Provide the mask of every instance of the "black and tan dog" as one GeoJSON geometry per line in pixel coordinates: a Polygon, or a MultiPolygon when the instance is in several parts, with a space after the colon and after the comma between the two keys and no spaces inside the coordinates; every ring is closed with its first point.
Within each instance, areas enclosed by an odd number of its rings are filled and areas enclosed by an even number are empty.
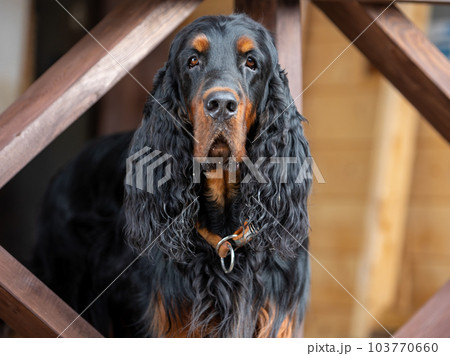
{"type": "MultiPolygon", "coordinates": [[[[152,94],[145,106],[143,123],[136,132],[111,136],[97,140],[53,180],[48,190],[42,211],[38,243],[35,256],[35,271],[41,279],[78,311],[82,310],[121,273],[126,270],[83,315],[102,333],[110,336],[287,337],[297,335],[304,315],[309,286],[307,199],[311,181],[296,182],[300,167],[272,164],[268,157],[295,157],[302,161],[310,155],[301,124],[303,119],[293,105],[285,73],[280,68],[274,42],[267,30],[244,15],[200,18],[182,30],[173,41],[167,63],[157,74],[152,94]],[[127,158],[147,147],[167,154],[169,159],[154,169],[154,183],[162,180],[170,163],[170,179],[150,192],[125,184],[127,158]],[[210,165],[203,165],[200,178],[193,175],[194,158],[213,157],[223,159],[224,177],[211,177],[210,165]],[[246,161],[252,161],[263,179],[242,179],[251,173],[246,161]],[[237,176],[235,182],[228,179],[232,173],[237,176]]],[[[136,179],[136,170],[131,170],[129,178],[136,179]]]]}

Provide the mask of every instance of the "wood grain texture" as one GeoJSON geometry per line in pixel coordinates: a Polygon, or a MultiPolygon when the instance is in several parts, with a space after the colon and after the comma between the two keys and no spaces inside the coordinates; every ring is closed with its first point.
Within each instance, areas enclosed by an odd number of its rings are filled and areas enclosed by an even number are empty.
{"type": "MultiPolygon", "coordinates": [[[[392,6],[381,15],[355,43],[361,51],[397,88],[418,110],[446,139],[450,141],[450,62],[396,7],[392,6]]],[[[386,7],[385,5],[363,5],[356,2],[315,1],[316,5],[329,17],[350,40],[354,40],[386,7]]]]}
{"type": "Polygon", "coordinates": [[[275,34],[277,48],[279,56],[280,67],[286,70],[289,82],[290,90],[294,100],[297,97],[295,104],[300,113],[302,110],[302,95],[300,95],[302,90],[302,36],[301,19],[300,0],[286,0],[278,1],[274,0],[254,1],[236,0],[235,4],[237,12],[244,12],[257,21],[262,23],[265,27],[275,34]]]}
{"type": "MultiPolygon", "coordinates": [[[[22,337],[56,337],[77,318],[78,314],[72,309],[5,250],[0,246],[0,318],[4,321],[22,337]]],[[[80,316],[60,337],[103,337],[89,324],[80,316]]]]}
{"type": "Polygon", "coordinates": [[[450,337],[450,281],[437,293],[394,335],[394,337],[407,338],[429,338],[450,337]]]}
{"type": "MultiPolygon", "coordinates": [[[[88,35],[81,40],[45,73],[14,103],[0,116],[0,188],[78,117],[90,107],[121,78],[132,68],[147,54],[153,49],[193,11],[200,2],[196,0],[186,1],[166,1],[158,0],[152,1],[137,0],[123,2],[99,23],[90,33],[108,50],[110,54],[88,35]]],[[[69,17],[67,21],[74,21],[69,17]]]]}

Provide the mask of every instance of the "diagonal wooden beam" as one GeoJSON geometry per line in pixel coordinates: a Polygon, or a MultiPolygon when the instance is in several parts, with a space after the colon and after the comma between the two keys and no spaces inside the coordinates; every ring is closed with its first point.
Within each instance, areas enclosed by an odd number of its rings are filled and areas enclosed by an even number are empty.
{"type": "MultiPolygon", "coordinates": [[[[435,128],[443,136],[450,141],[450,64],[447,58],[395,7],[391,5],[366,31],[355,43],[360,50],[380,71],[417,109],[435,128]]],[[[354,40],[385,9],[387,5],[377,5],[361,4],[355,1],[321,1],[314,0],[315,4],[327,15],[350,40],[354,40]]]]}
{"type": "Polygon", "coordinates": [[[395,333],[394,337],[400,338],[437,338],[450,337],[450,280],[399,330],[395,333]]]}
{"type": "Polygon", "coordinates": [[[101,337],[103,336],[81,317],[77,318],[78,314],[40,281],[0,246],[0,319],[2,319],[22,337],[56,337],[67,328],[68,329],[60,336],[65,337],[101,337]],[[72,326],[68,327],[73,322],[72,326]]]}
{"type": "MultiPolygon", "coordinates": [[[[144,57],[149,53],[191,13],[201,1],[197,0],[180,1],[144,0],[133,0],[123,2],[100,22],[90,33],[109,51],[111,55],[88,35],[81,40],[46,72],[14,103],[0,116],[0,188],[6,183],[57,136],[90,107],[120,79],[144,57]]],[[[69,17],[67,21],[75,21],[69,17]]]]}

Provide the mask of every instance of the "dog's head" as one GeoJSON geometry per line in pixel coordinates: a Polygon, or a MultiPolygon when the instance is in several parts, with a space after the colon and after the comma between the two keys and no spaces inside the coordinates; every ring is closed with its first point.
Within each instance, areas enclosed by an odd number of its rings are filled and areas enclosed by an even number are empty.
{"type": "MultiPolygon", "coordinates": [[[[195,243],[192,237],[199,208],[198,196],[199,188],[193,178],[193,158],[198,157],[233,157],[238,163],[247,157],[254,163],[262,157],[268,158],[258,166],[265,183],[253,179],[240,186],[240,194],[242,222],[250,221],[259,229],[259,237],[252,240],[251,245],[260,248],[275,248],[287,255],[299,247],[297,242],[289,240],[278,223],[282,223],[290,233],[300,238],[307,234],[308,224],[306,202],[310,184],[308,180],[297,185],[298,170],[294,169],[286,176],[285,168],[270,161],[269,157],[291,157],[306,158],[310,154],[301,125],[302,118],[295,108],[285,74],[279,67],[277,52],[271,35],[263,26],[244,15],[202,17],[186,27],[175,37],[170,50],[168,61],[155,78],[154,89],[145,107],[143,124],[136,132],[129,155],[134,154],[146,146],[171,156],[171,178],[151,194],[129,186],[126,187],[126,211],[128,239],[142,249],[153,239],[158,238],[160,246],[175,258],[182,259],[195,243]]],[[[154,183],[163,177],[166,172],[162,166],[152,171],[154,183]]],[[[248,174],[248,167],[241,165],[240,175],[248,174]]]]}
{"type": "Polygon", "coordinates": [[[227,157],[232,156],[239,162],[246,153],[245,147],[247,135],[256,118],[258,110],[266,99],[268,88],[268,81],[276,63],[270,54],[277,52],[271,38],[262,26],[244,16],[233,16],[229,17],[204,17],[196,21],[179,33],[172,46],[169,62],[178,80],[181,100],[185,103],[189,121],[192,125],[194,140],[193,157],[227,157]]]}

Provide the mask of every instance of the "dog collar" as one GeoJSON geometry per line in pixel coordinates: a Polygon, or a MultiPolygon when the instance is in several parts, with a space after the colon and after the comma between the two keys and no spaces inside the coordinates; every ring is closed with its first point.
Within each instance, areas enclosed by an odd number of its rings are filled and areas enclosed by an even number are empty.
{"type": "Polygon", "coordinates": [[[252,225],[245,221],[243,225],[232,234],[227,236],[223,238],[216,234],[210,232],[205,229],[200,228],[198,222],[196,228],[198,233],[215,249],[221,260],[221,265],[224,273],[230,273],[234,266],[235,250],[243,246],[249,242],[253,237],[256,233],[256,229],[252,225]],[[225,259],[229,252],[231,260],[228,269],[225,264],[225,259]],[[234,249],[230,241],[235,245],[234,249]]]}

